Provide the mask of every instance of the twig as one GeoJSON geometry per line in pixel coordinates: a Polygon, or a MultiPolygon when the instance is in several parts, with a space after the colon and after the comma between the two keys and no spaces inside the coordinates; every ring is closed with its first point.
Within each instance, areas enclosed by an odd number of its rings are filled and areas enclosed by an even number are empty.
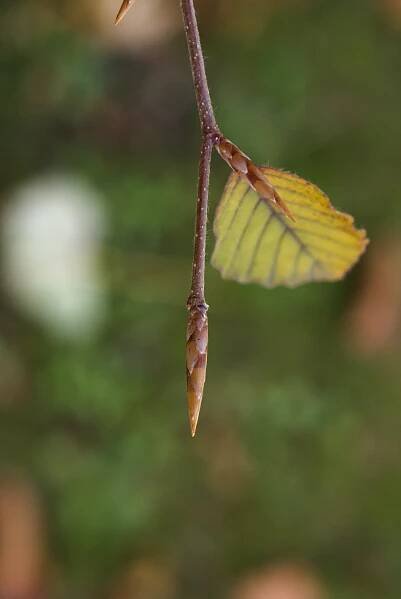
{"type": "Polygon", "coordinates": [[[206,375],[208,339],[208,325],[207,312],[208,308],[205,298],[205,266],[206,236],[210,170],[213,145],[219,142],[220,136],[213,109],[210,96],[196,15],[193,0],[181,0],[181,5],[184,24],[201,128],[202,136],[199,172],[197,206],[191,291],[187,303],[189,314],[187,332],[186,364],[187,368],[187,392],[188,410],[191,435],[195,436],[203,395],[203,391],[206,375]]]}
{"type": "MultiPolygon", "coordinates": [[[[215,118],[209,91],[196,14],[193,0],[181,0],[181,6],[198,110],[202,137],[199,169],[198,188],[191,289],[187,302],[189,314],[187,330],[186,362],[187,370],[187,399],[191,436],[195,435],[201,406],[206,375],[208,338],[208,323],[207,314],[208,306],[205,299],[205,261],[209,183],[212,150],[215,145],[221,157],[229,164],[231,169],[245,179],[253,190],[273,204],[291,219],[291,214],[277,192],[257,166],[240,149],[221,134],[215,118]]],[[[124,0],[116,18],[117,24],[125,17],[134,0],[124,0]]]]}
{"type": "Polygon", "coordinates": [[[194,84],[199,116],[203,134],[218,134],[219,130],[215,118],[210,96],[205,68],[203,53],[201,45],[196,15],[193,0],[181,0],[181,5],[185,30],[194,84]]]}

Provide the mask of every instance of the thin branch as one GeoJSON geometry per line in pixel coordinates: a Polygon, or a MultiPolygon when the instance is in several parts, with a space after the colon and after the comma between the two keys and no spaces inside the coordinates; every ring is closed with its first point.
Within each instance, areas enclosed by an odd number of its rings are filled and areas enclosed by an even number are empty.
{"type": "Polygon", "coordinates": [[[187,374],[187,392],[188,412],[191,434],[195,435],[203,397],[203,392],[206,376],[208,341],[208,321],[207,314],[208,306],[205,299],[205,261],[207,226],[207,215],[210,171],[213,142],[211,134],[205,134],[202,139],[199,169],[198,194],[197,203],[192,274],[192,284],[187,303],[189,313],[187,331],[186,362],[187,374]]]}
{"type": "Polygon", "coordinates": [[[202,139],[199,169],[197,211],[195,227],[193,273],[191,293],[187,304],[205,303],[204,290],[204,280],[207,218],[209,187],[210,166],[213,144],[217,142],[219,137],[219,131],[214,114],[209,91],[197,21],[193,0],[181,0],[182,12],[187,43],[202,134],[202,139]]]}
{"type": "Polygon", "coordinates": [[[191,292],[188,301],[188,308],[194,304],[205,304],[205,258],[206,248],[208,200],[211,162],[213,143],[211,136],[207,135],[202,138],[199,168],[198,191],[196,215],[195,228],[193,265],[191,292]]]}
{"type": "Polygon", "coordinates": [[[199,116],[203,134],[214,134],[219,133],[211,101],[205,68],[204,58],[202,49],[196,15],[193,0],[181,0],[181,5],[188,48],[194,84],[199,116]]]}
{"type": "Polygon", "coordinates": [[[205,262],[207,218],[211,160],[213,145],[219,142],[220,136],[211,101],[208,85],[196,14],[193,0],[181,0],[181,6],[199,116],[202,136],[199,170],[198,189],[191,291],[187,303],[189,314],[187,333],[187,394],[189,421],[192,437],[195,434],[201,406],[206,375],[208,336],[207,304],[205,298],[205,262]]]}
{"type": "MultiPolygon", "coordinates": [[[[199,172],[191,289],[187,302],[189,313],[187,332],[186,363],[187,367],[187,397],[190,426],[192,437],[195,434],[201,406],[206,375],[208,336],[207,304],[205,298],[205,266],[206,236],[210,172],[212,152],[214,145],[221,156],[229,165],[232,170],[247,180],[251,188],[274,204],[290,218],[291,214],[272,185],[268,181],[261,170],[234,144],[228,140],[221,134],[215,118],[209,91],[196,14],[193,0],[181,0],[181,6],[197,104],[202,136],[199,172]]],[[[115,21],[120,23],[135,0],[124,0],[115,21]]]]}

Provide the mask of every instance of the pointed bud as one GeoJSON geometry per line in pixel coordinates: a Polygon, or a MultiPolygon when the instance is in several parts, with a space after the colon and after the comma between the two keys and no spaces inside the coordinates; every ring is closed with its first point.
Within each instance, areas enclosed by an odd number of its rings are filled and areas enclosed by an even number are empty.
{"type": "Polygon", "coordinates": [[[221,136],[216,144],[216,148],[221,157],[226,161],[232,170],[240,175],[247,180],[251,188],[258,193],[259,196],[269,201],[291,220],[295,221],[294,217],[286,205],[261,169],[254,164],[249,157],[242,152],[237,146],[225,138],[221,136]]]}
{"type": "Polygon", "coordinates": [[[190,307],[190,311],[187,329],[186,359],[187,381],[187,396],[189,421],[192,438],[195,436],[203,396],[203,392],[206,376],[208,337],[208,329],[207,306],[203,305],[190,307]]]}
{"type": "Polygon", "coordinates": [[[248,180],[253,189],[262,197],[265,198],[274,203],[276,203],[275,196],[275,191],[273,187],[264,176],[262,171],[257,167],[255,165],[251,164],[249,168],[248,180]]]}
{"type": "Polygon", "coordinates": [[[289,209],[287,205],[282,199],[275,189],[274,192],[274,197],[277,205],[280,209],[288,218],[294,222],[296,222],[296,220],[292,213],[289,209]]]}
{"type": "Polygon", "coordinates": [[[134,0],[124,0],[120,8],[116,18],[115,20],[115,24],[118,25],[123,19],[132,5],[134,0]]]}
{"type": "Polygon", "coordinates": [[[221,157],[227,162],[232,170],[246,174],[247,170],[247,165],[251,162],[250,158],[243,153],[237,146],[227,139],[221,136],[217,144],[216,143],[216,148],[221,157]]]}
{"type": "Polygon", "coordinates": [[[232,157],[232,165],[235,170],[245,175],[248,173],[248,161],[242,153],[236,152],[235,152],[232,157]]]}
{"type": "Polygon", "coordinates": [[[221,157],[231,166],[231,162],[233,146],[232,146],[231,142],[230,142],[224,138],[221,138],[219,142],[216,146],[216,148],[221,157]]]}

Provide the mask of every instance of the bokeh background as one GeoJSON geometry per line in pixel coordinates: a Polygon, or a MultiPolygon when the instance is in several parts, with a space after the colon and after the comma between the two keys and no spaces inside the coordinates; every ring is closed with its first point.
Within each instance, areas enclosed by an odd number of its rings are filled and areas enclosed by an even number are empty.
{"type": "MultiPolygon", "coordinates": [[[[283,599],[398,599],[401,595],[401,170],[401,2],[397,0],[205,0],[197,2],[212,93],[221,128],[256,161],[291,170],[319,184],[338,208],[355,214],[357,225],[367,228],[371,243],[364,259],[343,283],[271,290],[225,282],[209,266],[207,270],[210,334],[208,380],[197,438],[190,439],[186,412],[184,352],[187,296],[190,280],[199,134],[178,0],[139,0],[119,29],[112,26],[119,0],[2,0],[0,23],[0,264],[0,595],[2,599],[170,599],[174,598],[283,599]]],[[[211,190],[211,216],[228,174],[226,166],[215,157],[211,190]]]]}

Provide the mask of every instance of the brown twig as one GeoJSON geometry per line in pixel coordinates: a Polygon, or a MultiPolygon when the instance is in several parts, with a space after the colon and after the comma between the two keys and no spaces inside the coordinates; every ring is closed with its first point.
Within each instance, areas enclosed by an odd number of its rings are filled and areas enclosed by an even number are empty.
{"type": "Polygon", "coordinates": [[[199,170],[199,176],[197,206],[195,229],[193,264],[191,290],[187,302],[189,313],[187,332],[186,361],[187,377],[187,393],[188,411],[191,435],[195,436],[203,395],[203,391],[206,375],[208,340],[208,320],[207,315],[208,305],[206,304],[204,288],[207,215],[209,186],[209,179],[213,142],[210,135],[203,135],[199,170]]]}
{"type": "Polygon", "coordinates": [[[205,298],[205,261],[207,217],[211,160],[213,145],[219,142],[220,136],[213,109],[210,96],[196,15],[193,0],[181,0],[181,6],[198,110],[202,135],[198,185],[198,190],[191,291],[187,303],[189,314],[187,333],[186,363],[187,369],[187,392],[188,410],[191,435],[195,436],[203,395],[203,391],[206,375],[208,336],[207,304],[205,298]]]}
{"type": "MultiPolygon", "coordinates": [[[[207,314],[208,306],[205,299],[205,263],[209,185],[212,150],[214,145],[222,158],[228,163],[232,170],[240,174],[257,193],[264,197],[291,218],[291,214],[274,188],[255,164],[236,146],[221,134],[215,118],[209,91],[196,14],[193,0],[181,0],[181,6],[197,104],[202,136],[199,171],[191,289],[187,302],[189,314],[187,330],[186,360],[187,374],[187,392],[188,410],[191,435],[195,435],[201,406],[206,375],[208,338],[208,323],[207,314]]],[[[117,24],[125,17],[134,0],[124,0],[116,18],[117,24]]]]}

